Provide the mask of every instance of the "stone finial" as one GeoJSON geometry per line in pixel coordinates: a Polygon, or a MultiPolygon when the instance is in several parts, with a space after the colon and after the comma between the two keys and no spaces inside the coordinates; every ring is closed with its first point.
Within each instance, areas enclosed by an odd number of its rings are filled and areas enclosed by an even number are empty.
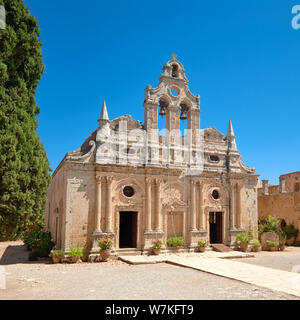
{"type": "Polygon", "coordinates": [[[175,53],[171,53],[173,54],[171,55],[174,61],[175,59],[176,61],[177,55],[175,53]]]}
{"type": "Polygon", "coordinates": [[[280,178],[280,193],[286,193],[286,180],[284,178],[280,178]]]}
{"type": "Polygon", "coordinates": [[[234,132],[233,129],[231,120],[229,120],[229,123],[227,133],[227,137],[230,138],[235,138],[234,132]]]}
{"type": "Polygon", "coordinates": [[[268,191],[269,187],[268,189],[269,184],[267,183],[270,181],[266,180],[262,180],[263,191],[263,195],[269,195],[269,189],[268,191]]]}

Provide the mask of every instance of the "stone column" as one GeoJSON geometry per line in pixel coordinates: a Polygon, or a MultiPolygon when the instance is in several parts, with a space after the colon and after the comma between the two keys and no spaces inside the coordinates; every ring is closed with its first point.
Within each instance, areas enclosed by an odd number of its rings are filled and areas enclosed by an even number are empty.
{"type": "Polygon", "coordinates": [[[269,195],[268,188],[268,180],[262,180],[263,190],[263,195],[269,195]]]}
{"type": "Polygon", "coordinates": [[[101,195],[102,185],[102,178],[101,176],[97,176],[96,178],[97,184],[96,189],[97,187],[96,209],[96,226],[95,233],[102,233],[101,226],[101,211],[102,199],[101,195]]]}
{"type": "Polygon", "coordinates": [[[113,178],[111,177],[106,177],[107,185],[107,195],[106,204],[107,208],[106,217],[106,232],[109,233],[113,233],[112,226],[112,182],[113,178]]]}
{"type": "Polygon", "coordinates": [[[155,188],[156,194],[155,198],[156,204],[156,227],[155,231],[161,233],[162,233],[162,229],[161,222],[162,221],[161,214],[161,204],[160,193],[160,189],[161,181],[158,179],[155,180],[156,184],[156,190],[155,188]]]}
{"type": "Polygon", "coordinates": [[[231,229],[235,229],[236,220],[235,217],[235,208],[236,204],[235,197],[236,199],[235,192],[235,187],[236,187],[235,183],[232,183],[230,186],[230,227],[231,229]]]}
{"type": "Polygon", "coordinates": [[[191,180],[190,182],[191,194],[190,213],[190,231],[196,231],[196,214],[195,197],[195,181],[191,180]]]}
{"type": "Polygon", "coordinates": [[[204,184],[200,182],[199,185],[199,206],[200,224],[200,230],[206,230],[205,220],[204,203],[204,193],[203,195],[204,184]]]}
{"type": "Polygon", "coordinates": [[[236,217],[237,227],[239,228],[243,227],[241,225],[241,193],[242,186],[239,184],[237,184],[236,189],[236,217]]]}
{"type": "Polygon", "coordinates": [[[153,231],[152,230],[151,221],[151,199],[151,191],[152,179],[148,178],[146,178],[146,230],[144,231],[149,232],[153,231]]]}
{"type": "Polygon", "coordinates": [[[280,181],[280,193],[286,193],[286,181],[283,177],[280,181]]]}

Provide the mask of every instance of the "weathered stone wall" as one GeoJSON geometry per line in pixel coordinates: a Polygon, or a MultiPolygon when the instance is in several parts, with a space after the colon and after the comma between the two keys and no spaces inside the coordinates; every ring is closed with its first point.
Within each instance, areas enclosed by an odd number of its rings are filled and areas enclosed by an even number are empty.
{"type": "Polygon", "coordinates": [[[82,247],[87,244],[89,234],[93,232],[95,216],[95,172],[93,166],[83,165],[66,165],[66,189],[67,189],[65,218],[64,222],[65,226],[65,236],[64,249],[67,250],[72,246],[80,246],[82,247]]]}
{"type": "MultiPolygon", "coordinates": [[[[292,224],[300,230],[300,192],[296,193],[282,193],[265,196],[261,194],[258,198],[258,215],[260,219],[264,219],[268,217],[268,215],[272,215],[285,220],[287,224],[292,224]]],[[[300,233],[296,239],[300,242],[300,233]]]]}
{"type": "Polygon", "coordinates": [[[293,172],[295,173],[291,173],[283,175],[280,176],[280,180],[285,180],[286,190],[286,192],[294,192],[295,190],[295,185],[296,183],[300,183],[300,172],[293,172]]]}
{"type": "Polygon", "coordinates": [[[64,171],[62,167],[60,167],[52,178],[52,182],[50,186],[47,191],[47,200],[45,208],[45,225],[47,229],[51,232],[52,238],[56,243],[57,248],[61,248],[62,244],[62,222],[64,217],[65,207],[65,190],[66,190],[65,186],[64,171]]]}

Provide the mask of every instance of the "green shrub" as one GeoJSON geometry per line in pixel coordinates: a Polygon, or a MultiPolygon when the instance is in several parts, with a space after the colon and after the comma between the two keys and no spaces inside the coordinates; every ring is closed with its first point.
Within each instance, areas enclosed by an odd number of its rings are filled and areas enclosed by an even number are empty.
{"type": "Polygon", "coordinates": [[[295,241],[294,246],[299,247],[300,247],[300,241],[295,241]]]}
{"type": "Polygon", "coordinates": [[[29,260],[32,261],[37,260],[38,257],[44,258],[45,257],[49,257],[49,255],[55,244],[51,239],[51,233],[49,232],[43,231],[39,229],[34,229],[30,231],[25,233],[23,237],[23,240],[27,248],[27,250],[33,250],[33,251],[29,256],[29,260]]]}
{"type": "Polygon", "coordinates": [[[78,247],[71,247],[70,250],[71,251],[67,254],[71,257],[82,257],[83,255],[83,249],[78,247]]]}
{"type": "Polygon", "coordinates": [[[277,243],[276,245],[276,242],[272,241],[267,241],[267,245],[270,247],[276,247],[277,243]]]}
{"type": "Polygon", "coordinates": [[[281,246],[285,245],[287,238],[287,237],[284,231],[281,231],[279,234],[279,245],[281,246]]]}
{"type": "Polygon", "coordinates": [[[242,243],[248,243],[252,240],[253,236],[252,238],[252,232],[251,230],[248,230],[241,232],[237,234],[236,239],[238,241],[242,243]]]}
{"type": "Polygon", "coordinates": [[[299,230],[295,228],[291,223],[290,225],[286,225],[283,229],[283,230],[286,235],[287,239],[289,239],[293,237],[297,237],[299,230]]]}
{"type": "Polygon", "coordinates": [[[253,239],[252,246],[253,247],[260,247],[261,245],[260,241],[256,239],[254,241],[253,239]]]}
{"type": "Polygon", "coordinates": [[[260,235],[265,232],[271,232],[280,233],[281,230],[280,225],[281,224],[280,219],[277,219],[276,217],[269,215],[267,219],[268,220],[262,221],[258,224],[258,231],[259,235],[260,235]]]}
{"type": "Polygon", "coordinates": [[[201,241],[198,241],[198,246],[201,247],[206,247],[207,245],[207,241],[203,240],[199,240],[201,241]]]}
{"type": "Polygon", "coordinates": [[[39,237],[33,247],[33,250],[37,251],[38,257],[49,257],[49,255],[52,249],[54,248],[55,244],[51,239],[51,233],[49,232],[42,232],[39,236],[39,237]]]}
{"type": "Polygon", "coordinates": [[[63,250],[52,250],[49,256],[52,257],[64,257],[64,253],[65,254],[63,250]]]}
{"type": "Polygon", "coordinates": [[[184,245],[184,241],[183,237],[171,237],[167,239],[167,246],[172,247],[179,247],[184,245]]]}
{"type": "Polygon", "coordinates": [[[26,246],[27,250],[32,250],[35,245],[36,245],[37,241],[41,236],[43,232],[39,229],[33,229],[33,230],[25,232],[23,236],[23,240],[26,246]]]}
{"type": "Polygon", "coordinates": [[[162,246],[162,241],[160,240],[155,240],[154,242],[153,240],[153,244],[152,248],[155,249],[160,249],[162,246]]]}

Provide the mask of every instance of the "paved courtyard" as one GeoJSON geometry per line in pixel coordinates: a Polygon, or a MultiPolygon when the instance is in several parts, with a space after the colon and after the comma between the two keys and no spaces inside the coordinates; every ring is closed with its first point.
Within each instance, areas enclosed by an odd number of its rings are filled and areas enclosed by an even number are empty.
{"type": "MultiPolygon", "coordinates": [[[[7,290],[0,290],[0,300],[13,299],[103,299],[107,300],[122,299],[197,299],[212,300],[216,299],[235,300],[245,299],[249,300],[278,299],[300,299],[294,296],[219,276],[200,271],[164,263],[135,265],[131,265],[118,260],[105,263],[55,264],[39,262],[27,262],[28,253],[20,241],[11,243],[0,243],[0,258],[2,254],[1,264],[5,267],[7,278],[7,290]]],[[[255,258],[243,258],[243,262],[248,259],[255,258]]]]}
{"type": "Polygon", "coordinates": [[[290,272],[296,266],[300,266],[300,247],[286,247],[285,251],[281,252],[274,252],[262,251],[255,253],[253,258],[241,259],[233,259],[236,261],[247,263],[255,265],[267,267],[290,272]]]}

